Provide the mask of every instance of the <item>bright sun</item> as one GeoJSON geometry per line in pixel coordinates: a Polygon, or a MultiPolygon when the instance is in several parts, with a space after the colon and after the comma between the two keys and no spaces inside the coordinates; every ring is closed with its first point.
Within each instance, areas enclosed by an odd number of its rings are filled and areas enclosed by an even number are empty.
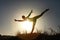
{"type": "Polygon", "coordinates": [[[21,29],[21,33],[24,33],[24,31],[28,33],[30,33],[32,29],[33,22],[31,22],[28,20],[25,21],[20,23],[19,24],[19,29],[21,29]]]}

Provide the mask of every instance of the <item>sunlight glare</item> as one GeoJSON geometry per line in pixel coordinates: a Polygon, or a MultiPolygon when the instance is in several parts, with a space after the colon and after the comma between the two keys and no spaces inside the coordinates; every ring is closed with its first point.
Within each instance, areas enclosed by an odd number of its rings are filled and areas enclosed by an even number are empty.
{"type": "Polygon", "coordinates": [[[28,20],[25,21],[20,23],[19,26],[20,28],[21,26],[20,30],[21,28],[21,33],[24,33],[25,30],[27,33],[30,33],[32,29],[33,22],[31,22],[28,20]]]}

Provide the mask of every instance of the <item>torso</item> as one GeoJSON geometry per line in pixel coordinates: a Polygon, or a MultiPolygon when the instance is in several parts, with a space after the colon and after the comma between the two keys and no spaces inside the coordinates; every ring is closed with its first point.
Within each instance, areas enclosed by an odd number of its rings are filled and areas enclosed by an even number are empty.
{"type": "Polygon", "coordinates": [[[29,21],[36,22],[37,19],[33,18],[28,18],[29,21]]]}

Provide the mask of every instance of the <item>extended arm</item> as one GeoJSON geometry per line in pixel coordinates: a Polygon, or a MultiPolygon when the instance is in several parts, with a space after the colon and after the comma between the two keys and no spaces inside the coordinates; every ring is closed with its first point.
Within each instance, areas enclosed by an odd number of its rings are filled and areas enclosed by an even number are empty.
{"type": "Polygon", "coordinates": [[[23,22],[25,20],[18,20],[14,19],[14,21],[23,22]]]}
{"type": "Polygon", "coordinates": [[[31,11],[27,17],[28,19],[29,17],[33,11],[32,9],[31,11]]]}
{"type": "Polygon", "coordinates": [[[37,18],[41,17],[44,13],[48,11],[50,9],[47,9],[44,11],[39,15],[35,17],[37,18]]]}

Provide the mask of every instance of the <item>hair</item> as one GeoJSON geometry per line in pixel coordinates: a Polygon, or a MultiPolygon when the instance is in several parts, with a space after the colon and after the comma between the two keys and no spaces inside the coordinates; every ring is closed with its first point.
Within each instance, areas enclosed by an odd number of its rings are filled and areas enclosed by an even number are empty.
{"type": "Polygon", "coordinates": [[[22,18],[25,19],[25,16],[23,14],[22,18]]]}

